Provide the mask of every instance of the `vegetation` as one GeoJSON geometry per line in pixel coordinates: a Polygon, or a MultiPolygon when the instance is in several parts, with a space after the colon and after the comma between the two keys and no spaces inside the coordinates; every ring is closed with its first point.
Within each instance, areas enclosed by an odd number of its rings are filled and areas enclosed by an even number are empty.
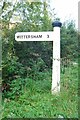
{"type": "Polygon", "coordinates": [[[23,79],[19,79],[14,81],[11,85],[11,92],[9,91],[6,96],[6,98],[3,103],[4,110],[3,115],[3,117],[16,118],[34,118],[38,117],[53,118],[58,118],[58,115],[62,115],[65,118],[78,118],[78,102],[77,104],[78,98],[77,94],[78,86],[78,79],[77,66],[73,66],[75,67],[70,68],[70,72],[67,68],[65,74],[61,74],[61,92],[57,95],[52,95],[50,89],[51,91],[51,76],[50,72],[45,73],[41,73],[45,75],[44,76],[41,80],[37,80],[35,81],[29,78],[23,79]],[[21,84],[22,81],[22,84],[25,80],[25,85],[21,84]],[[20,88],[21,86],[21,90],[20,88]]]}
{"type": "Polygon", "coordinates": [[[75,28],[74,22],[72,21],[67,22],[63,23],[63,25],[61,29],[61,57],[64,61],[64,58],[68,58],[71,64],[72,64],[71,67],[68,63],[64,63],[64,65],[61,64],[61,70],[62,68],[61,77],[61,90],[60,94],[56,95],[51,95],[51,91],[52,65],[52,50],[53,46],[52,42],[17,42],[14,37],[16,32],[21,31],[21,32],[40,31],[51,31],[52,29],[52,25],[51,27],[52,21],[51,17],[52,13],[48,5],[46,2],[42,3],[41,2],[29,3],[25,1],[20,3],[18,2],[14,5],[10,2],[6,2],[2,1],[3,3],[0,14],[1,16],[0,20],[0,24],[2,28],[1,36],[2,42],[2,95],[3,113],[2,117],[16,118],[43,117],[47,118],[50,117],[55,118],[59,116],[57,115],[61,115],[65,117],[74,118],[72,117],[77,118],[78,116],[78,106],[77,102],[78,98],[77,93],[78,87],[78,83],[77,66],[78,50],[77,37],[78,33],[75,28]],[[13,27],[11,29],[10,26],[10,20],[14,18],[13,17],[14,15],[18,22],[17,16],[19,16],[19,14],[22,19],[19,18],[20,23],[15,23],[13,27]],[[8,9],[11,5],[12,7],[13,5],[12,10],[8,9]],[[76,60],[76,64],[74,66],[73,64],[76,60]],[[16,13],[16,15],[13,14],[16,13]],[[65,71],[64,69],[65,66],[65,71]]]}

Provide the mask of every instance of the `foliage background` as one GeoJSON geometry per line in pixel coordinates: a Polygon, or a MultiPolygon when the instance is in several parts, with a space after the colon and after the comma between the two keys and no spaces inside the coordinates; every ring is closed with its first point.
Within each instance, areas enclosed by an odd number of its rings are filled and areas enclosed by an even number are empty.
{"type": "MultiPolygon", "coordinates": [[[[5,109],[3,115],[3,117],[35,117],[33,116],[40,117],[58,117],[58,114],[62,114],[65,117],[74,117],[76,118],[78,116],[77,111],[77,78],[77,66],[72,65],[74,64],[72,63],[77,62],[78,54],[78,42],[77,38],[78,34],[77,30],[75,29],[75,25],[73,21],[64,22],[61,28],[61,60],[65,58],[70,60],[70,65],[64,61],[64,63],[61,67],[62,71],[61,76],[62,81],[61,82],[61,92],[60,96],[55,96],[53,97],[50,92],[51,87],[52,61],[52,50],[53,46],[52,42],[19,42],[15,41],[15,33],[21,31],[21,32],[40,31],[52,31],[52,24],[53,20],[51,18],[52,14],[55,18],[54,10],[50,10],[50,8],[49,3],[43,2],[44,3],[39,2],[31,3],[25,1],[23,2],[17,2],[14,6],[11,2],[7,1],[6,2],[2,1],[4,3],[3,4],[0,8],[1,9],[0,16],[1,14],[0,21],[1,30],[2,50],[2,92],[3,90],[2,97],[3,106],[5,109]],[[18,22],[13,23],[13,24],[10,22],[14,17],[18,22]],[[19,104],[23,104],[22,108],[19,104]],[[14,26],[11,29],[10,25],[14,26]],[[19,20],[18,18],[19,15],[19,20]]],[[[60,20],[57,17],[56,20],[60,20]]]]}

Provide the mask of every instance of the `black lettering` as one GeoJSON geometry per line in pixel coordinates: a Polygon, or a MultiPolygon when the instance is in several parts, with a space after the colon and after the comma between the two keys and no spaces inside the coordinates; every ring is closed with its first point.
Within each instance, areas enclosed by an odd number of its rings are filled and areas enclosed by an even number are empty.
{"type": "Polygon", "coordinates": [[[42,38],[42,35],[39,35],[39,38],[42,38]]]}
{"type": "Polygon", "coordinates": [[[49,38],[49,35],[47,35],[47,38],[49,38]]]}
{"type": "Polygon", "coordinates": [[[20,38],[20,36],[17,36],[17,38],[20,38]]]}
{"type": "Polygon", "coordinates": [[[28,35],[28,38],[30,38],[30,35],[28,35]]]}

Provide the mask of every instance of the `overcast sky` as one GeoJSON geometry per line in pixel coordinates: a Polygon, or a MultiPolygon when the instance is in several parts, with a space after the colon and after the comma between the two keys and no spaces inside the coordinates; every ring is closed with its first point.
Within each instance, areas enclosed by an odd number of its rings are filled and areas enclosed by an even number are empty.
{"type": "Polygon", "coordinates": [[[55,8],[55,13],[58,15],[55,15],[61,19],[61,22],[63,22],[70,19],[71,20],[75,20],[76,27],[78,28],[78,3],[80,0],[51,0],[51,8],[55,8]]]}
{"type": "MultiPolygon", "coordinates": [[[[76,28],[78,28],[78,3],[80,0],[50,0],[51,2],[51,8],[55,8],[56,17],[60,18],[62,23],[65,21],[71,19],[69,20],[74,20],[76,25],[76,28]]],[[[17,0],[15,0],[13,0],[15,1],[17,0]]],[[[19,1],[21,0],[18,0],[19,1]]],[[[47,1],[48,0],[46,0],[46,1],[47,1]]]]}

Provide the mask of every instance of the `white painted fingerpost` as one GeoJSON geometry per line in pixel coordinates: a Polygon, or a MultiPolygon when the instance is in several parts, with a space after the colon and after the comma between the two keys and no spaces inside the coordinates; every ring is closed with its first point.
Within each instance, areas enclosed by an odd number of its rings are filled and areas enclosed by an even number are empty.
{"type": "Polygon", "coordinates": [[[62,24],[61,22],[57,21],[53,22],[52,25],[54,30],[53,31],[54,35],[53,48],[53,59],[52,72],[52,86],[51,90],[52,94],[59,93],[60,91],[60,28],[62,24]]]}

